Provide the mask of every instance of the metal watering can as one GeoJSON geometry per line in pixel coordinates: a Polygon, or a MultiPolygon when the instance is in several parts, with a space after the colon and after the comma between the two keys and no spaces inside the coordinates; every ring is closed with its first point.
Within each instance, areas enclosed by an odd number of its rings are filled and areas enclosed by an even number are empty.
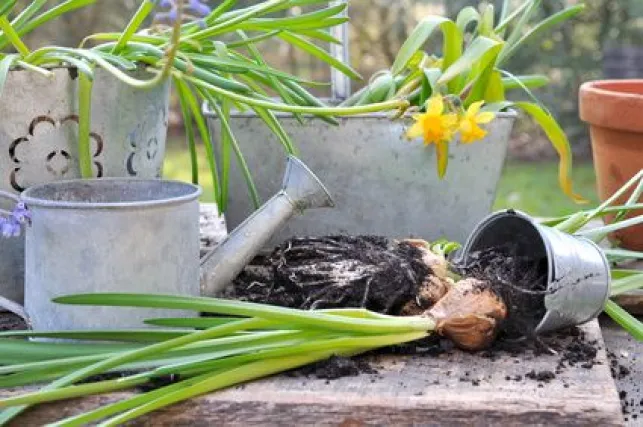
{"type": "MultiPolygon", "coordinates": [[[[0,305],[25,316],[35,330],[57,330],[140,327],[142,320],[152,317],[188,314],[170,310],[103,307],[71,307],[53,303],[52,298],[66,294],[100,292],[126,292],[213,296],[227,286],[279,228],[291,217],[308,209],[333,206],[332,198],[317,177],[298,159],[289,157],[281,191],[276,194],[199,262],[199,203],[200,187],[178,181],[117,178],[59,181],[32,187],[22,193],[20,198],[31,210],[31,225],[26,227],[25,272],[25,302],[24,313],[19,305],[4,298],[0,305]]],[[[2,194],[7,197],[16,200],[16,195],[2,194]]]]}

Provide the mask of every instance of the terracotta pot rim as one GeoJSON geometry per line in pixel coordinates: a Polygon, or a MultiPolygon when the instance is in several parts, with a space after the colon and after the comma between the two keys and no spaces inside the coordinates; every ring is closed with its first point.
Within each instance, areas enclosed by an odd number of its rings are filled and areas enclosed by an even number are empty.
{"type": "Polygon", "coordinates": [[[582,84],[579,91],[579,106],[580,118],[591,125],[626,131],[643,133],[643,123],[640,119],[640,111],[643,111],[643,79],[623,79],[621,80],[599,80],[589,81],[582,84]]]}

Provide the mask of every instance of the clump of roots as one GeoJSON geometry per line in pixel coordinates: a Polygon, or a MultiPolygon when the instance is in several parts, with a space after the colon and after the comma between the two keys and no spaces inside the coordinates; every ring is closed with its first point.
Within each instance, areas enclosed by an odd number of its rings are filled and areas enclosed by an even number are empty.
{"type": "Polygon", "coordinates": [[[360,307],[387,314],[418,314],[430,307],[445,294],[451,283],[447,276],[447,262],[444,257],[431,252],[425,242],[414,240],[395,240],[374,236],[329,236],[325,237],[294,238],[277,247],[270,255],[250,266],[238,277],[229,291],[228,296],[255,302],[261,302],[303,309],[314,309],[340,307],[360,307]]]}

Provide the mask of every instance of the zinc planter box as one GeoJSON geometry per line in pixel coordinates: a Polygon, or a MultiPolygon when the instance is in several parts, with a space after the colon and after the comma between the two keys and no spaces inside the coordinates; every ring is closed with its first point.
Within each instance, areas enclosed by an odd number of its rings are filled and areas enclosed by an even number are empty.
{"type": "MultiPolygon", "coordinates": [[[[279,120],[299,150],[298,155],[324,183],[335,200],[336,206],[333,210],[319,210],[291,220],[275,238],[273,244],[293,236],[340,234],[375,234],[396,237],[414,236],[429,239],[446,238],[463,242],[476,223],[490,212],[506,154],[507,144],[516,113],[501,113],[488,127],[489,133],[485,139],[466,146],[455,141],[450,147],[449,164],[445,179],[441,180],[437,177],[434,146],[424,147],[421,141],[407,141],[404,136],[410,120],[391,121],[386,114],[373,114],[339,119],[339,126],[329,125],[319,120],[309,120],[302,126],[292,115],[280,115],[279,120]]],[[[260,118],[252,114],[238,113],[231,117],[231,126],[255,180],[260,195],[264,200],[280,188],[285,154],[281,146],[260,118]]],[[[235,227],[253,211],[243,177],[233,158],[230,176],[229,204],[225,214],[229,227],[235,227]]],[[[215,139],[220,134],[218,118],[204,106],[215,139]]]]}

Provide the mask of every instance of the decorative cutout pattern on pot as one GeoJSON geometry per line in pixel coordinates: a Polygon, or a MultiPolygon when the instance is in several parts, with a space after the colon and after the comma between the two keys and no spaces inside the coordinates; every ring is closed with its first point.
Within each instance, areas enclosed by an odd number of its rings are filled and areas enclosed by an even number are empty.
{"type": "MultiPolygon", "coordinates": [[[[72,153],[68,142],[78,134],[78,116],[73,114],[59,119],[44,115],[35,117],[28,126],[28,133],[13,140],[8,149],[10,158],[14,166],[9,176],[11,188],[20,192],[32,185],[40,182],[42,178],[42,171],[46,169],[52,180],[67,178],[68,174],[78,160],[72,153]]],[[[99,159],[104,147],[102,137],[95,132],[90,132],[90,141],[94,162],[94,176],[103,177],[103,166],[99,159]]]]}
{"type": "Polygon", "coordinates": [[[125,169],[130,176],[149,175],[153,175],[160,179],[162,171],[162,161],[158,161],[164,157],[164,145],[159,142],[163,136],[155,134],[155,130],[160,129],[162,130],[167,129],[168,122],[166,109],[162,106],[148,108],[145,116],[127,136],[127,145],[130,152],[125,161],[125,169]]]}

